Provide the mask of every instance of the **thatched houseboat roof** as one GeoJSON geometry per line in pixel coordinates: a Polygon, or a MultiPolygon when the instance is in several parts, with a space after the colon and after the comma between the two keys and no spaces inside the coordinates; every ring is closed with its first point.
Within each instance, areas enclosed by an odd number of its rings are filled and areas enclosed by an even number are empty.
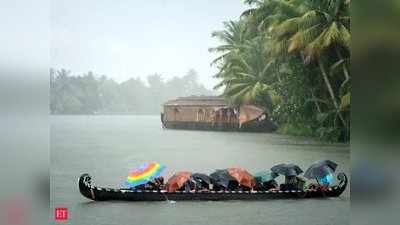
{"type": "Polygon", "coordinates": [[[215,96],[190,96],[186,97],[180,97],[176,99],[168,101],[163,105],[167,106],[210,106],[223,107],[228,106],[228,104],[223,97],[215,96]]]}

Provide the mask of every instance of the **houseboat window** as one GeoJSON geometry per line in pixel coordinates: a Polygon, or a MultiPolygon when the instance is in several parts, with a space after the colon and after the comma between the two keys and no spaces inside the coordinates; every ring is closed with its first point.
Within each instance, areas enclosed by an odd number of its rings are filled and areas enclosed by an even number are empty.
{"type": "Polygon", "coordinates": [[[197,113],[197,121],[205,121],[206,120],[205,115],[205,110],[203,109],[199,109],[197,113]]]}
{"type": "Polygon", "coordinates": [[[232,112],[231,114],[231,109],[228,108],[226,114],[227,118],[227,122],[230,123],[231,122],[231,118],[232,112]]]}
{"type": "Polygon", "coordinates": [[[175,108],[173,109],[174,121],[178,121],[179,119],[179,112],[180,112],[178,108],[175,108]]]}

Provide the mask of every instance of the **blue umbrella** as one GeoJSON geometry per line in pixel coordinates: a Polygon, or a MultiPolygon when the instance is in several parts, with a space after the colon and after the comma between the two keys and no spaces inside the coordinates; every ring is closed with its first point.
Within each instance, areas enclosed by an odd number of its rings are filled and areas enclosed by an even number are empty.
{"type": "Polygon", "coordinates": [[[319,183],[325,185],[329,185],[331,184],[333,180],[333,175],[331,174],[329,174],[323,177],[324,178],[318,179],[318,181],[319,183]]]}
{"type": "Polygon", "coordinates": [[[316,179],[320,180],[326,177],[327,175],[332,174],[335,172],[337,165],[336,163],[330,160],[320,160],[315,162],[305,171],[304,177],[311,179],[316,179]]]}

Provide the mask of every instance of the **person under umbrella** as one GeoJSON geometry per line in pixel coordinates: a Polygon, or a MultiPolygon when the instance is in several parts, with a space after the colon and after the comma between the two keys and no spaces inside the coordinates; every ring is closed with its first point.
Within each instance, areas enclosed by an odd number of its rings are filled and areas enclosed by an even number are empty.
{"type": "Polygon", "coordinates": [[[173,175],[167,182],[165,186],[167,192],[173,192],[177,190],[181,190],[190,191],[191,189],[190,179],[192,174],[191,172],[183,171],[182,172],[178,172],[173,175]]]}
{"type": "Polygon", "coordinates": [[[162,190],[164,187],[164,177],[160,176],[161,177],[158,177],[153,180],[149,181],[147,185],[151,188],[146,188],[144,189],[157,190],[162,190]]]}
{"type": "Polygon", "coordinates": [[[166,167],[156,162],[152,161],[153,162],[147,162],[135,168],[130,171],[126,180],[124,184],[127,188],[141,190],[147,189],[151,189],[155,188],[155,183],[160,180],[160,175],[166,167]]]}
{"type": "Polygon", "coordinates": [[[264,191],[267,191],[271,189],[276,189],[279,187],[276,181],[275,180],[276,177],[278,177],[278,174],[273,172],[267,171],[259,171],[261,172],[257,172],[254,176],[257,184],[256,185],[256,189],[264,191]]]}
{"type": "Polygon", "coordinates": [[[196,185],[196,190],[202,190],[206,189],[206,190],[210,188],[211,180],[211,179],[208,175],[201,173],[195,173],[190,177],[192,178],[196,185]]]}
{"type": "Polygon", "coordinates": [[[236,179],[230,175],[228,171],[225,169],[223,170],[217,170],[214,172],[210,174],[210,177],[213,185],[213,189],[218,191],[219,190],[236,190],[239,185],[236,179]]]}
{"type": "Polygon", "coordinates": [[[327,189],[332,182],[333,178],[333,174],[337,168],[337,164],[334,162],[330,160],[320,160],[315,162],[305,171],[304,177],[308,178],[309,179],[316,179],[319,187],[322,189],[327,189]]]}
{"type": "Polygon", "coordinates": [[[283,190],[298,190],[303,188],[301,187],[304,183],[304,181],[297,176],[303,172],[303,171],[299,166],[291,163],[287,164],[283,163],[284,164],[279,164],[272,167],[271,170],[272,172],[285,176],[285,183],[280,185],[280,189],[283,190]]]}
{"type": "Polygon", "coordinates": [[[252,175],[246,170],[242,168],[238,168],[236,167],[234,168],[230,168],[226,169],[231,176],[235,178],[239,185],[239,189],[244,191],[248,191],[252,189],[253,189],[256,184],[256,181],[252,175]]]}

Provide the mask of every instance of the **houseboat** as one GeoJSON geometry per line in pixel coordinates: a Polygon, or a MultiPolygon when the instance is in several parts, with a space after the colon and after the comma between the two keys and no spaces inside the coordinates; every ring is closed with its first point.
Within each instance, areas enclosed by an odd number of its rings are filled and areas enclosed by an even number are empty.
{"type": "Polygon", "coordinates": [[[270,120],[266,111],[260,107],[248,104],[239,106],[231,106],[223,97],[213,96],[191,96],[189,97],[180,97],[176,99],[168,101],[163,105],[163,111],[161,114],[161,120],[163,128],[174,129],[206,130],[225,131],[236,131],[259,132],[274,132],[277,128],[276,124],[270,120]]]}

